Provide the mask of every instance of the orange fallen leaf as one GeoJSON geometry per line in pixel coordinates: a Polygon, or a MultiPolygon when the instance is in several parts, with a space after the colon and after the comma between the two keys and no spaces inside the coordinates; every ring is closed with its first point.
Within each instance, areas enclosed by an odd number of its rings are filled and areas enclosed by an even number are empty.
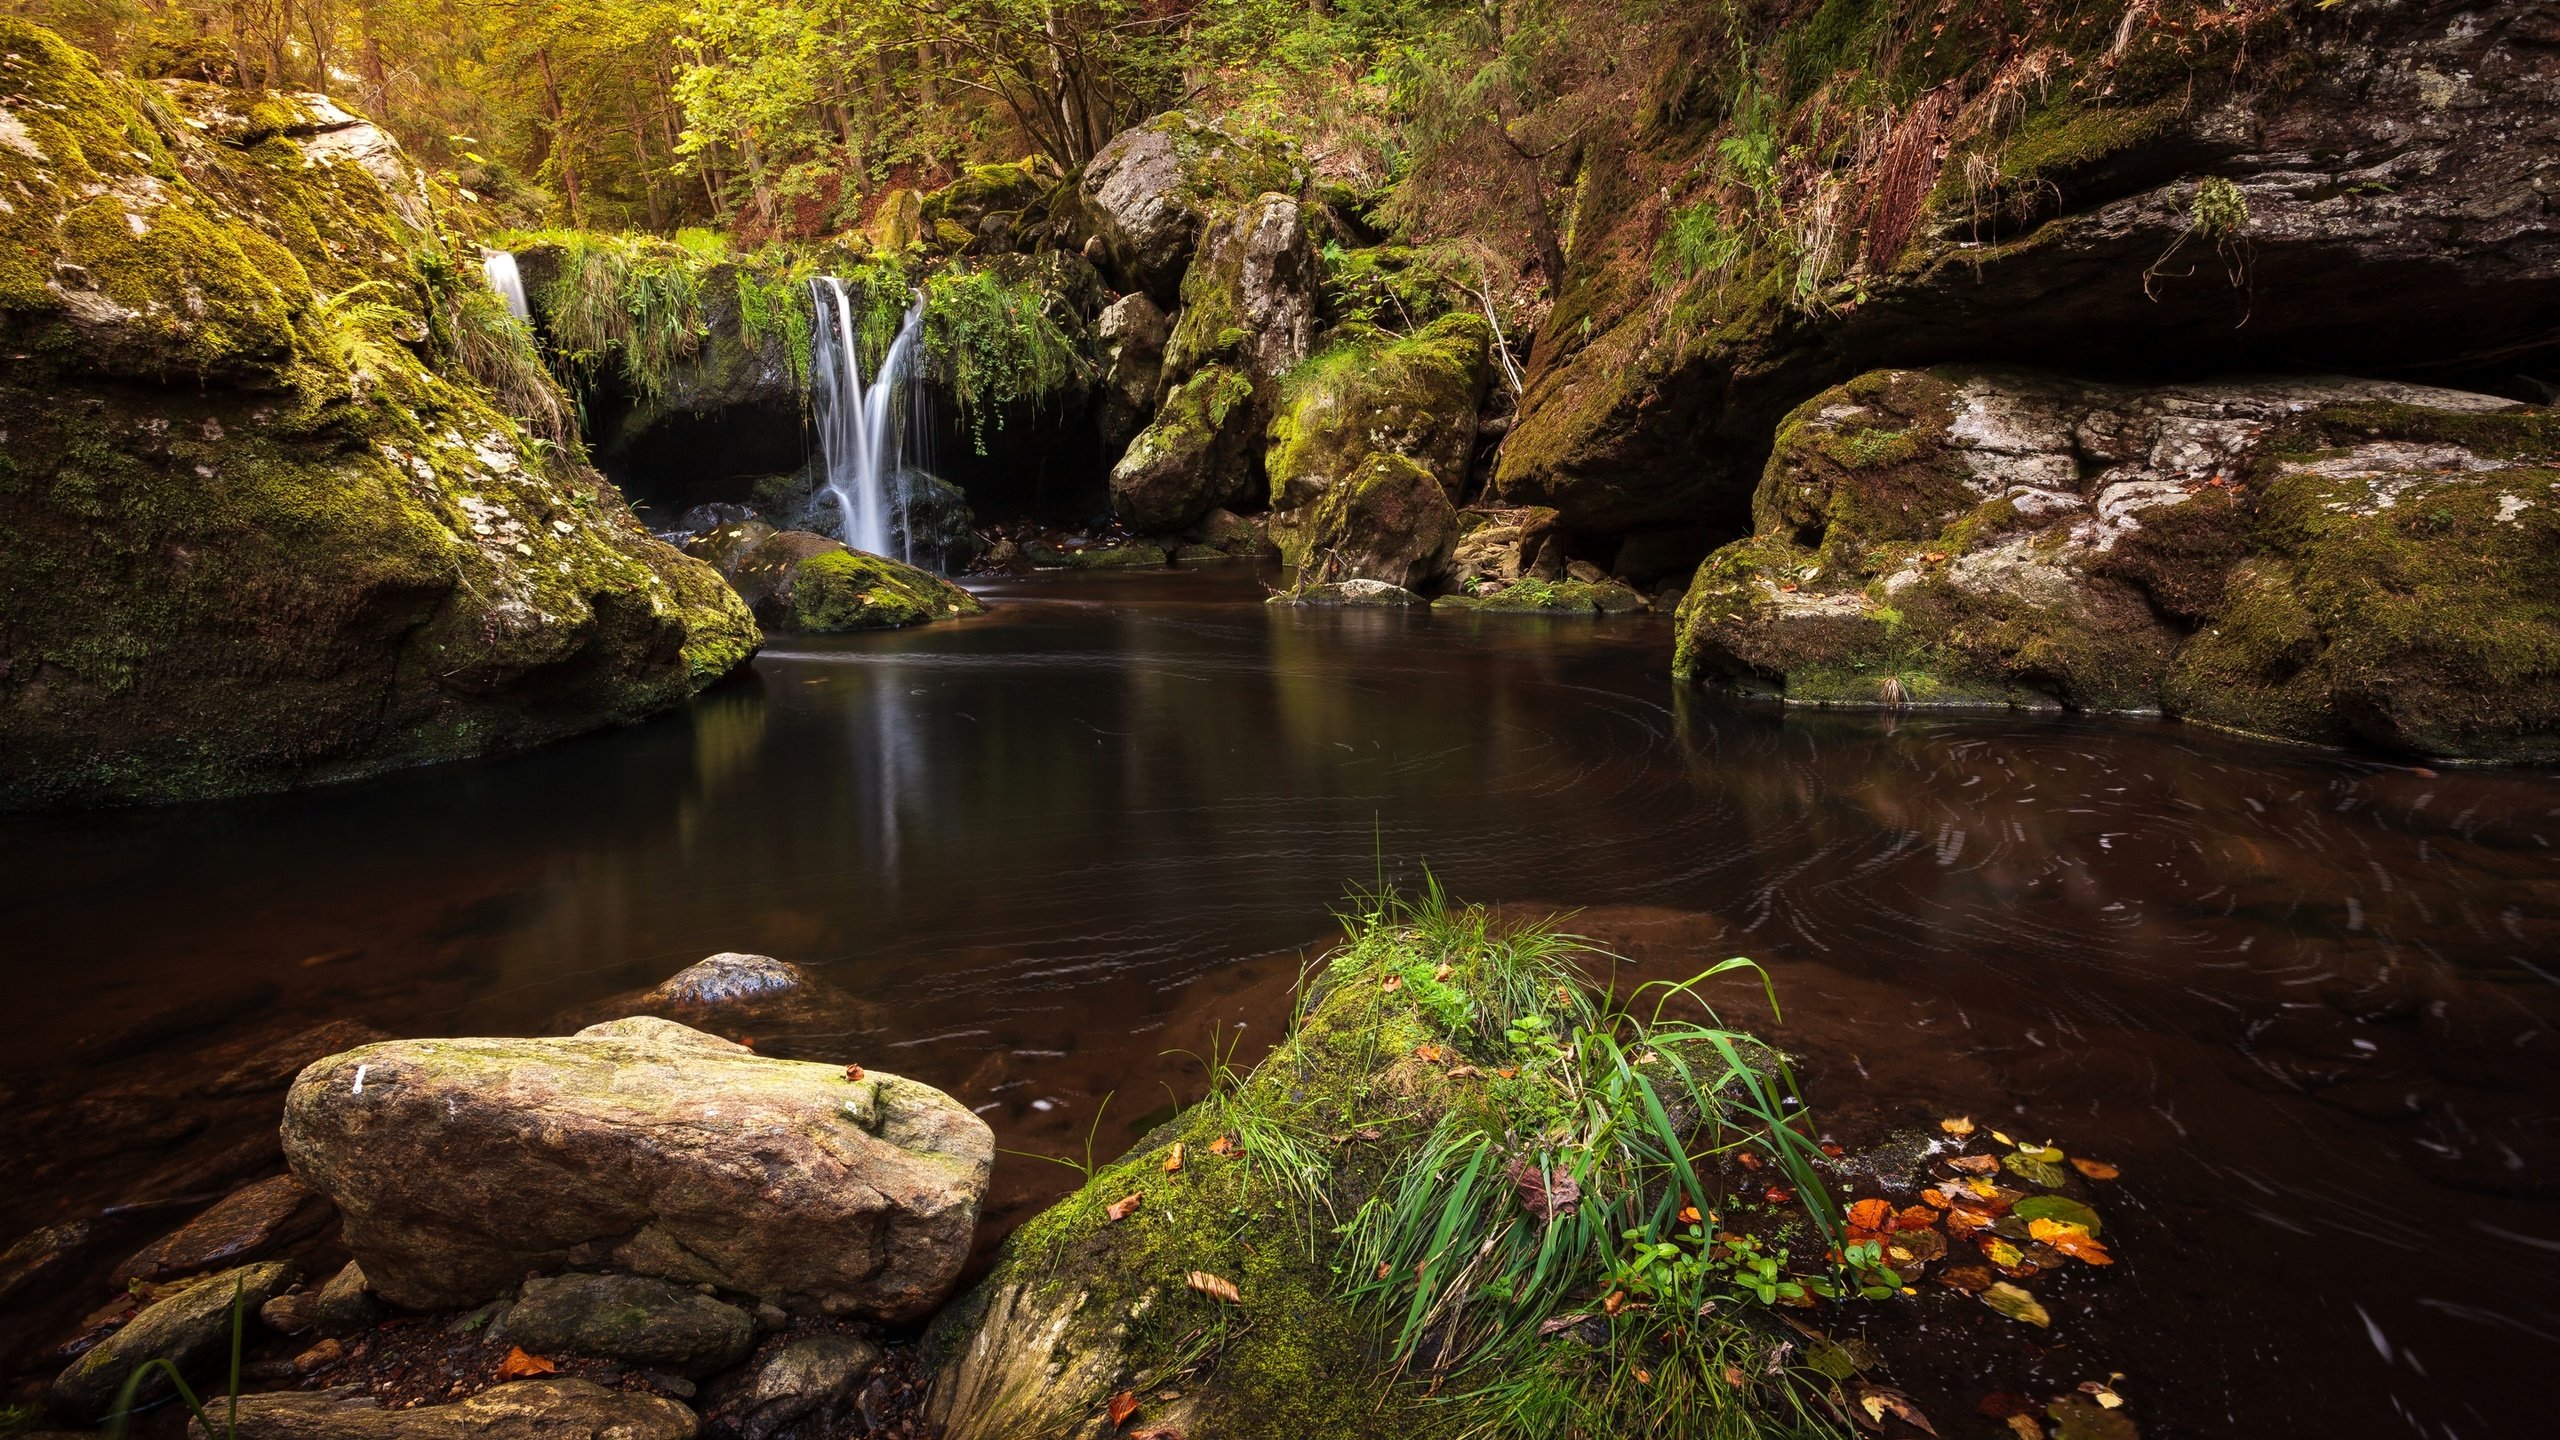
{"type": "Polygon", "coordinates": [[[2083,1226],[2046,1219],[2035,1219],[2028,1223],[2033,1238],[2064,1254],[2092,1265],[2110,1265],[2115,1262],[2102,1243],[2090,1235],[2083,1226]]]}
{"type": "Polygon", "coordinates": [[[749,1035],[742,1035],[737,1038],[736,1043],[742,1047],[752,1051],[757,1043],[756,1037],[749,1035]]]}
{"type": "Polygon", "coordinates": [[[1951,1235],[1961,1236],[1988,1229],[1995,1218],[1978,1210],[1960,1206],[1949,1209],[1947,1217],[1947,1229],[1951,1235]]]}
{"type": "Polygon", "coordinates": [[[1765,1200],[1772,1204],[1784,1204],[1792,1202],[1796,1197],[1790,1189],[1782,1186],[1773,1185],[1768,1187],[1764,1193],[1765,1200]]]}
{"type": "Polygon", "coordinates": [[[1936,1212],[1925,1206],[1912,1206],[1897,1211],[1893,1218],[1893,1229],[1906,1231],[1932,1228],[1937,1220],[1936,1212]]]}
{"type": "Polygon", "coordinates": [[[1446,1058],[1447,1052],[1440,1046],[1433,1044],[1423,1044],[1415,1050],[1416,1057],[1430,1063],[1438,1063],[1446,1058]]]}
{"type": "Polygon", "coordinates": [[[1737,1390],[1747,1388],[1749,1383],[1749,1377],[1737,1367],[1729,1365],[1723,1368],[1721,1377],[1728,1386],[1737,1390]]]}
{"type": "Polygon", "coordinates": [[[1453,972],[1453,967],[1447,963],[1442,963],[1435,970],[1432,977],[1435,982],[1446,982],[1453,972]]]}
{"type": "Polygon", "coordinates": [[[1678,1218],[1685,1223],[1697,1223],[1702,1219],[1701,1213],[1695,1205],[1683,1206],[1678,1213],[1678,1218]]]}
{"type": "Polygon", "coordinates": [[[1836,1144],[1825,1142],[1817,1146],[1824,1155],[1835,1159],[1844,1157],[1846,1153],[1844,1148],[1836,1144]]]}
{"type": "Polygon", "coordinates": [[[1782,593],[1794,593],[1798,592],[1800,588],[1797,584],[1791,582],[1782,585],[1779,587],[1782,593]]]}
{"type": "Polygon", "coordinates": [[[1108,1401],[1107,1412],[1111,1425],[1115,1430],[1123,1427],[1139,1408],[1139,1401],[1132,1391],[1124,1390],[1115,1395],[1108,1401]]]}
{"type": "Polygon", "coordinates": [[[1735,1151],[1735,1159],[1745,1170],[1759,1170],[1762,1166],[1762,1162],[1757,1155],[1749,1151],[1735,1151]]]}
{"type": "Polygon", "coordinates": [[[1106,1210],[1107,1220],[1114,1223],[1124,1220],[1139,1208],[1143,1199],[1142,1194],[1134,1192],[1124,1198],[1109,1205],[1106,1210]]]}
{"type": "Polygon", "coordinates": [[[864,1079],[866,1073],[860,1064],[848,1064],[845,1068],[845,1074],[848,1081],[859,1082],[864,1079]]]}
{"type": "Polygon", "coordinates": [[[1401,989],[1403,981],[1400,976],[1390,975],[1383,980],[1381,988],[1383,992],[1393,993],[1401,989]]]}
{"type": "Polygon", "coordinates": [[[1167,1174],[1179,1172],[1183,1166],[1184,1156],[1184,1145],[1179,1141],[1172,1143],[1163,1167],[1167,1174]]]}
{"type": "Polygon", "coordinates": [[[1972,1135],[1975,1128],[1969,1117],[1955,1117],[1940,1120],[1940,1127],[1945,1133],[1960,1137],[1972,1135]]]}
{"type": "Polygon", "coordinates": [[[1231,1138],[1221,1134],[1210,1143],[1209,1150],[1211,1154],[1223,1157],[1235,1153],[1236,1148],[1231,1138]]]}
{"type": "Polygon", "coordinates": [[[520,1347],[511,1347],[498,1369],[498,1379],[509,1380],[556,1373],[556,1363],[548,1358],[531,1354],[520,1347]]]}
{"type": "Polygon", "coordinates": [[[1226,1303],[1243,1304],[1241,1295],[1233,1283],[1219,1276],[1204,1271],[1190,1271],[1186,1277],[1186,1284],[1193,1290],[1226,1303]]]}
{"type": "Polygon", "coordinates": [[[2069,1159],[2071,1166],[2088,1179],[2099,1181],[2111,1181],[2117,1179],[2120,1173],[2117,1167],[2097,1160],[2076,1156],[2069,1159]]]}
{"type": "Polygon", "coordinates": [[[1881,1231],[1892,1223],[1894,1211],[1890,1202],[1882,1199],[1870,1198],[1857,1201],[1848,1208],[1847,1221],[1854,1228],[1870,1231],[1881,1231]]]}
{"type": "Polygon", "coordinates": [[[1516,1067],[1502,1067],[1496,1071],[1500,1078],[1507,1080],[1516,1078],[1518,1072],[1516,1067]]]}
{"type": "Polygon", "coordinates": [[[1613,1316],[1625,1305],[1626,1297],[1623,1291],[1613,1290],[1604,1299],[1602,1308],[1605,1314],[1613,1316]]]}
{"type": "Polygon", "coordinates": [[[1640,1383],[1649,1385],[1652,1381],[1652,1377],[1649,1371],[1639,1367],[1633,1373],[1636,1380],[1640,1383]]]}
{"type": "Polygon", "coordinates": [[[1947,1164],[1959,1171],[1975,1175],[1987,1175],[1997,1171],[1999,1164],[1998,1157],[1986,1154],[1949,1157],[1947,1164]]]}

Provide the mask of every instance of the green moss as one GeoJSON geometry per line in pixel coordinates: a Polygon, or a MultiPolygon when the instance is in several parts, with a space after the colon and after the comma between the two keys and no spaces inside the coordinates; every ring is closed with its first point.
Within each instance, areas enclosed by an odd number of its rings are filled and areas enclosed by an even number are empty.
{"type": "Polygon", "coordinates": [[[1595,583],[1575,580],[1551,581],[1533,577],[1527,577],[1490,594],[1442,596],[1432,602],[1435,609],[1503,614],[1574,614],[1587,615],[1636,613],[1648,607],[1642,596],[1618,582],[1595,583]]]}
{"type": "Polygon", "coordinates": [[[793,578],[791,597],[792,628],[805,632],[822,633],[904,627],[937,619],[984,613],[984,605],[966,591],[937,576],[876,555],[855,551],[835,551],[812,556],[799,564],[793,578]]]}
{"type": "Polygon", "coordinates": [[[1487,373],[1491,329],[1478,315],[1448,314],[1410,337],[1362,327],[1350,327],[1282,377],[1274,415],[1266,431],[1264,462],[1272,506],[1285,509],[1309,503],[1375,451],[1389,451],[1420,462],[1453,494],[1462,489],[1487,373]]]}

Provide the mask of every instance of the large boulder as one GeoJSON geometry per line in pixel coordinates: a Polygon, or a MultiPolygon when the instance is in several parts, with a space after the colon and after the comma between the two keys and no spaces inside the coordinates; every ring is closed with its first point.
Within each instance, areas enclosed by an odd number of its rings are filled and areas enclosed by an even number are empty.
{"type": "MultiPolygon", "coordinates": [[[[761,639],[751,618],[712,572],[647,535],[614,489],[561,451],[541,448],[457,362],[428,366],[409,345],[496,304],[493,296],[439,302],[421,264],[443,244],[424,209],[440,197],[379,130],[314,97],[241,97],[205,86],[170,85],[156,98],[100,74],[88,57],[37,26],[0,18],[0,191],[0,436],[0,532],[9,535],[9,582],[0,588],[0,805],[165,799],[252,791],[514,749],[668,709],[745,662],[761,639]]],[[[522,397],[559,401],[528,352],[516,351],[522,397]]]]}
{"type": "MultiPolygon", "coordinates": [[[[694,1440],[700,1429],[698,1417],[687,1406],[658,1396],[612,1390],[583,1379],[544,1376],[500,1385],[451,1404],[387,1410],[354,1387],[244,1396],[238,1402],[232,1440],[694,1440]]],[[[190,1440],[213,1440],[190,1422],[190,1440]]],[[[234,1412],[224,1406],[215,1408],[228,1425],[234,1412]]]]}
{"type": "Polygon", "coordinates": [[[1266,437],[1264,460],[1271,506],[1280,510],[1310,503],[1373,452],[1393,452],[1424,465],[1455,501],[1464,488],[1487,377],[1490,328],[1478,315],[1460,313],[1444,316],[1408,337],[1364,327],[1350,327],[1283,377],[1266,437]]]}
{"type": "Polygon", "coordinates": [[[2290,379],[2147,387],[2085,382],[2032,373],[1946,369],[1875,372],[1816,397],[1787,418],[1755,500],[1756,533],[1709,556],[1680,607],[1678,670],[1805,702],[1840,704],[2013,704],[2173,714],[2259,735],[2453,758],[2541,762],[2560,758],[2560,415],[2492,397],[2368,380],[2290,379]]]}
{"type": "Polygon", "coordinates": [[[1296,194],[1305,184],[1305,171],[1283,149],[1202,123],[1181,112],[1167,112],[1112,138],[1083,169],[1078,186],[1085,219],[1124,289],[1143,290],[1164,306],[1173,305],[1202,228],[1210,216],[1266,191],[1296,194]]]}
{"type": "Polygon", "coordinates": [[[732,582],[763,624],[776,630],[817,633],[901,627],[942,619],[983,613],[985,606],[970,593],[942,577],[807,531],[781,531],[766,537],[735,560],[732,582]]]}
{"type": "Polygon", "coordinates": [[[1838,6],[1792,6],[1778,33],[1735,36],[1712,6],[1664,12],[1645,44],[1727,54],[1745,38],[1762,71],[1739,92],[1767,99],[1699,121],[1695,66],[1664,66],[1658,86],[1614,107],[1625,128],[1604,142],[1585,132],[1568,261],[1535,344],[1520,420],[1501,450],[1495,484],[1506,501],[1553,505],[1577,534],[1616,535],[1643,525],[1742,524],[1776,421],[1812,394],[1870,368],[1989,360],[2066,367],[2106,360],[2170,375],[2299,367],[2306,358],[2353,373],[2543,375],[2560,321],[2560,263],[2546,198],[2560,174],[2560,73],[2551,65],[2552,6],[2435,0],[2312,6],[2161,0],[2136,6],[2031,8],[2005,24],[1968,26],[1914,13],[1880,20],[1877,45],[1842,48],[1838,6]],[[1814,132],[1856,139],[1753,176],[1747,157],[1814,132]],[[1829,83],[1833,65],[1857,66],[1857,87],[1829,83]]]}
{"type": "Polygon", "coordinates": [[[1306,357],[1313,338],[1321,295],[1321,269],[1305,207],[1289,195],[1267,192],[1210,229],[1180,288],[1181,305],[1165,353],[1163,383],[1174,386],[1208,364],[1232,365],[1254,381],[1259,393],[1306,357]]]}
{"type": "Polygon", "coordinates": [[[1168,392],[1153,422],[1133,441],[1110,474],[1111,499],[1123,522],[1141,533],[1173,532],[1204,518],[1212,511],[1243,502],[1253,483],[1247,460],[1257,429],[1254,385],[1249,376],[1229,365],[1208,365],[1168,392]]]}
{"type": "Polygon", "coordinates": [[[340,1206],[344,1241],[381,1297],[409,1308],[460,1307],[493,1298],[525,1275],[587,1262],[752,1295],[795,1311],[913,1320],[937,1305],[965,1261],[994,1154],[986,1124],[939,1090],[892,1075],[776,1059],[664,1020],[642,1017],[592,1027],[566,1039],[413,1040],[369,1046],[316,1063],[298,1079],[286,1103],[284,1142],[294,1173],[340,1206]]]}
{"type": "Polygon", "coordinates": [[[682,1377],[706,1376],[737,1364],[755,1343],[755,1321],[744,1310],[662,1279],[606,1272],[568,1274],[527,1279],[516,1303],[505,1312],[505,1335],[509,1342],[539,1355],[588,1355],[682,1377]]]}
{"type": "MultiPolygon", "coordinates": [[[[201,1380],[218,1357],[227,1356],[235,1329],[235,1312],[241,1327],[255,1326],[260,1307],[291,1283],[295,1271],[289,1262],[273,1261],[212,1274],[166,1291],[139,1310],[132,1319],[73,1361],[54,1381],[49,1395],[56,1408],[85,1419],[103,1418],[129,1379],[156,1360],[164,1360],[189,1377],[201,1380]]],[[[147,1405],[173,1393],[165,1371],[153,1366],[134,1392],[137,1404],[147,1405]]]]}
{"type": "Polygon", "coordinates": [[[1294,524],[1275,527],[1286,560],[1297,569],[1300,585],[1369,578],[1410,591],[1431,587],[1445,577],[1457,536],[1457,512],[1435,477],[1414,460],[1381,451],[1323,494],[1294,524]]]}
{"type": "Polygon", "coordinates": [[[1096,319],[1093,330],[1101,372],[1101,399],[1097,417],[1105,454],[1121,454],[1147,422],[1156,402],[1170,326],[1162,310],[1142,292],[1133,292],[1112,303],[1096,319]]]}

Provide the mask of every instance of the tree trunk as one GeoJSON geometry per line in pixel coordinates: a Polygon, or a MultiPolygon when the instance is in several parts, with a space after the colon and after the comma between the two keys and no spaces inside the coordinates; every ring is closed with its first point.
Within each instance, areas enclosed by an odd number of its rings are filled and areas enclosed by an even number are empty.
{"type": "Polygon", "coordinates": [[[572,227],[583,225],[580,189],[575,153],[547,46],[536,49],[552,126],[554,155],[561,175],[567,213],[572,227]]]}

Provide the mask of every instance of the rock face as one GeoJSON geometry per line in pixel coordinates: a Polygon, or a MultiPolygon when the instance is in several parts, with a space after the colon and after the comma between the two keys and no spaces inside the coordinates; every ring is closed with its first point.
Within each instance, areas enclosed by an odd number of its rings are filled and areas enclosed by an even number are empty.
{"type": "MultiPolygon", "coordinates": [[[[544,1377],[499,1385],[458,1403],[388,1411],[352,1389],[251,1395],[239,1400],[236,1440],[693,1440],[701,1427],[689,1407],[661,1397],[612,1391],[586,1380],[544,1377]]],[[[209,1440],[192,1422],[188,1431],[193,1440],[209,1440]]]]}
{"type": "Polygon", "coordinates": [[[1311,503],[1373,452],[1395,453],[1423,465],[1455,501],[1464,488],[1488,372],[1489,326],[1477,315],[1455,314],[1442,317],[1412,336],[1400,337],[1360,327],[1332,337],[1322,352],[1290,371],[1281,383],[1274,414],[1267,429],[1264,459],[1271,506],[1282,510],[1311,503]]]}
{"type": "Polygon", "coordinates": [[[0,805],[160,799],[255,791],[515,748],[665,710],[745,662],[760,639],[750,617],[709,571],[648,536],[595,473],[535,451],[483,389],[438,375],[400,341],[427,333],[431,291],[415,257],[441,242],[421,224],[436,196],[382,133],[313,97],[244,98],[209,87],[170,85],[150,104],[47,31],[0,19],[0,191],[0,435],[0,531],[10,535],[11,582],[0,590],[0,805]],[[173,107],[209,116],[198,132],[173,107]]]}
{"type": "Polygon", "coordinates": [[[1297,567],[1303,584],[1367,578],[1412,591],[1426,588],[1444,578],[1457,537],[1457,513],[1436,479],[1417,462],[1392,453],[1377,453],[1326,493],[1306,513],[1303,523],[1280,531],[1284,558],[1297,567]]]}
{"type": "MultiPolygon", "coordinates": [[[[54,1382],[50,1396],[58,1409],[85,1418],[102,1418],[130,1376],[153,1359],[166,1359],[192,1378],[201,1378],[217,1356],[228,1356],[235,1301],[243,1306],[244,1323],[254,1324],[260,1307],[290,1284],[294,1273],[287,1262],[269,1262],[212,1274],[161,1296],[75,1361],[54,1382]]],[[[156,1370],[136,1390],[136,1404],[148,1404],[173,1393],[164,1373],[156,1370]]]]}
{"type": "Polygon", "coordinates": [[[345,1241],[385,1300],[414,1309],[465,1305],[491,1299],[528,1273],[588,1262],[752,1295],[795,1311],[911,1319],[931,1312],[964,1262],[994,1154],[991,1131],[962,1105],[930,1087],[878,1072],[850,1082],[844,1068],[772,1059],[662,1019],[635,1018],[592,1027],[566,1039],[394,1041],[334,1056],[306,1070],[287,1098],[284,1144],[295,1174],[339,1204],[345,1241]]]}
{"type": "Polygon", "coordinates": [[[1243,502],[1252,482],[1245,461],[1257,432],[1253,381],[1231,366],[1213,365],[1196,372],[1167,395],[1154,420],[1131,445],[1114,468],[1110,481],[1111,497],[1123,521],[1144,534],[1177,530],[1204,517],[1212,510],[1243,502]]]}
{"type": "Polygon", "coordinates": [[[1554,580],[1564,579],[1566,560],[1558,513],[1550,507],[1525,506],[1489,509],[1474,508],[1460,514],[1461,535],[1452,554],[1453,577],[1461,590],[1469,594],[1486,586],[1505,587],[1526,577],[1554,580]]]}
{"type": "Polygon", "coordinates": [[[1304,185],[1304,175],[1287,156],[1273,148],[1240,139],[1179,112],[1167,112],[1112,138],[1085,168],[1079,183],[1084,217],[1125,289],[1143,290],[1161,305],[1173,306],[1204,222],[1217,209],[1271,190],[1294,194],[1304,185]]]}
{"type": "Polygon", "coordinates": [[[2259,735],[2324,743],[2360,742],[2411,755],[2514,761],[2560,760],[2560,417],[2491,397],[2365,380],[2282,380],[2137,388],[2008,371],[1875,372],[1815,398],[1788,417],[1755,500],[1755,534],[1710,556],[1680,607],[1679,670],[1803,701],[1856,704],[2018,704],[2169,713],[2259,735]]]}
{"type": "Polygon", "coordinates": [[[1146,424],[1155,407],[1170,326],[1162,310],[1142,292],[1133,292],[1112,303],[1097,317],[1093,329],[1102,370],[1100,410],[1097,417],[1105,453],[1120,454],[1146,424]]]}
{"type": "Polygon", "coordinates": [[[776,630],[826,632],[899,627],[984,612],[984,605],[965,590],[934,574],[804,531],[784,531],[769,535],[737,559],[731,581],[762,623],[776,630]]]}
{"type": "Polygon", "coordinates": [[[197,1218],[119,1264],[109,1278],[119,1287],[135,1280],[162,1281],[253,1258],[284,1242],[318,1229],[328,1216],[326,1203],[290,1176],[277,1176],[234,1191],[197,1218]]]}
{"type": "Polygon", "coordinates": [[[1315,331],[1321,270],[1304,209],[1292,195],[1266,192],[1208,231],[1200,252],[1181,282],[1181,305],[1165,354],[1165,383],[1175,384],[1210,364],[1232,365],[1262,390],[1305,357],[1315,331]]]}
{"type": "Polygon", "coordinates": [[[660,1279],[610,1273],[575,1273],[527,1280],[516,1304],[505,1313],[506,1338],[533,1353],[593,1356],[685,1377],[707,1376],[736,1364],[754,1344],[755,1324],[744,1310],[660,1279]]]}
{"type": "MultiPolygon", "coordinates": [[[[1672,217],[1734,182],[1718,147],[1732,129],[1674,122],[1682,97],[1668,88],[1629,104],[1626,142],[1597,146],[1576,190],[1579,224],[1553,316],[1540,330],[1520,421],[1501,452],[1496,486],[1507,501],[1553,505],[1577,533],[1609,536],[1645,523],[1740,523],[1777,419],[1812,394],[1875,366],[1975,362],[2086,365],[2093,349],[2173,375],[2315,364],[2371,373],[2516,373],[2560,326],[2560,248],[2550,243],[2550,200],[2560,163],[2560,73],[2550,47],[2560,15],[2549,3],[2244,6],[2161,0],[2091,24],[2078,8],[1937,36],[1898,20],[1875,93],[1916,98],[1843,111],[1835,87],[1776,76],[1774,132],[1855,135],[1826,172],[1787,171],[1781,224],[1731,233],[1825,234],[1822,251],[1753,242],[1725,268],[1705,262],[1688,279],[1657,284],[1655,266],[1675,263],[1672,217]]],[[[1791,66],[1838,43],[1826,11],[1759,50],[1791,66]]],[[[1701,10],[1660,43],[1716,46],[1715,17],[1701,10]]],[[[1672,66],[1665,85],[1691,84],[1690,67],[1672,66]]]]}

